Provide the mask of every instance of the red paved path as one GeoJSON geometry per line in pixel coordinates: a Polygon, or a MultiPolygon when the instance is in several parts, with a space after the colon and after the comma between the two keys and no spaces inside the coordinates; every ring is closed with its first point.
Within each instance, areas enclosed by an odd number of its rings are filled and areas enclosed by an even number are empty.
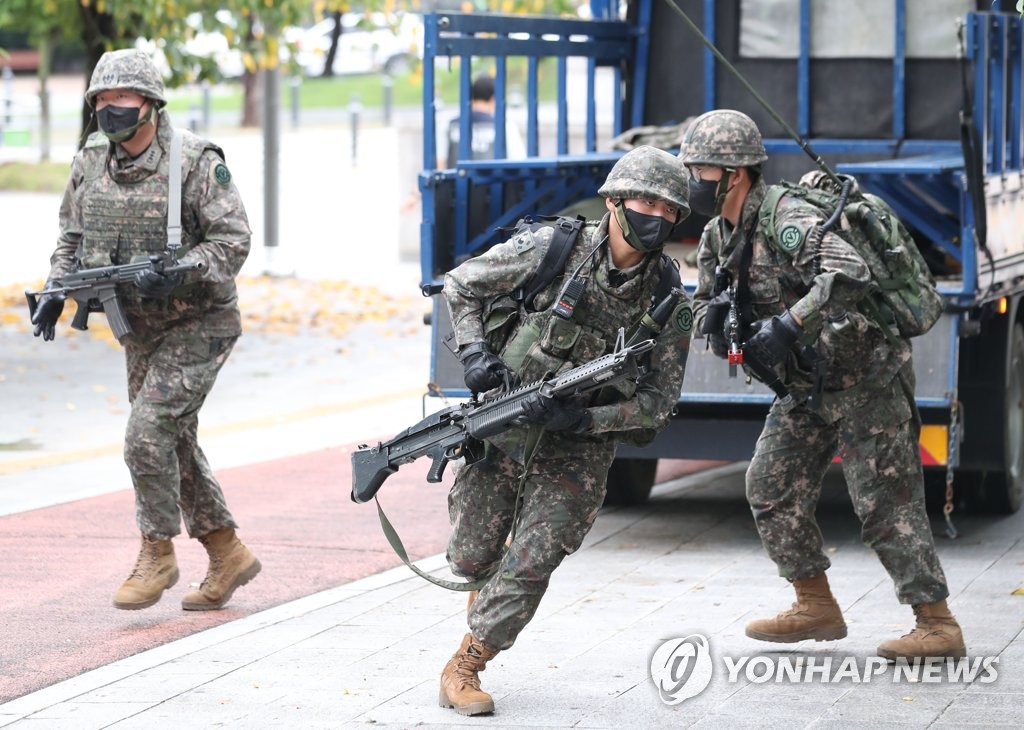
{"type": "MultiPolygon", "coordinates": [[[[221,611],[183,612],[179,603],[190,582],[199,582],[206,571],[206,555],[199,543],[181,536],[174,541],[182,578],[156,606],[140,611],[118,611],[111,606],[112,593],[131,570],[138,547],[131,490],[0,518],[0,703],[112,662],[226,622],[399,565],[400,560],[384,540],[373,504],[356,505],[350,501],[349,446],[217,472],[243,537],[259,556],[264,570],[221,611]]],[[[424,480],[430,460],[422,459],[393,474],[381,491],[381,501],[414,560],[444,551],[447,534],[446,485],[430,485],[424,480]]],[[[661,481],[704,468],[708,462],[662,461],[657,478],[661,481]]]]}

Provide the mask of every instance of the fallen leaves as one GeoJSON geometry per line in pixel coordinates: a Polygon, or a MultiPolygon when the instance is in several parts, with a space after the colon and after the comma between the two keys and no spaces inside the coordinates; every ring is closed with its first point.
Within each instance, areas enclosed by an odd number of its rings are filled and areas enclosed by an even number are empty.
{"type": "MultiPolygon", "coordinates": [[[[240,277],[237,281],[244,333],[275,333],[285,335],[316,334],[340,339],[357,327],[365,325],[378,326],[382,337],[395,338],[415,335],[423,332],[423,317],[429,306],[421,296],[395,296],[377,288],[344,280],[314,281],[293,278],[260,276],[256,277],[240,277]]],[[[27,284],[18,284],[0,288],[0,328],[29,334],[32,330],[24,295],[25,290],[38,290],[44,283],[40,281],[27,284]]],[[[92,339],[105,342],[115,349],[119,346],[102,314],[94,314],[90,319],[87,333],[92,339]]],[[[76,303],[70,303],[65,307],[57,330],[66,330],[76,310],[76,303]]]]}

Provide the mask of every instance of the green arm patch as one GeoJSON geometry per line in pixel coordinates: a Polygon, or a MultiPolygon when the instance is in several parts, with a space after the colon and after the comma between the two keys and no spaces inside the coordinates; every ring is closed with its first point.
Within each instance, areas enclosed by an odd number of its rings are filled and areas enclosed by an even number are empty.
{"type": "Polygon", "coordinates": [[[803,230],[797,226],[792,224],[784,226],[779,232],[778,237],[779,244],[784,251],[788,252],[792,252],[800,248],[804,242],[805,234],[803,230]]]}
{"type": "Polygon", "coordinates": [[[690,334],[693,324],[693,313],[689,302],[682,302],[677,307],[674,313],[672,320],[679,331],[684,334],[690,334]]]}
{"type": "Polygon", "coordinates": [[[223,186],[227,186],[231,181],[232,177],[230,172],[224,163],[218,163],[214,169],[214,176],[216,181],[223,186]]]}

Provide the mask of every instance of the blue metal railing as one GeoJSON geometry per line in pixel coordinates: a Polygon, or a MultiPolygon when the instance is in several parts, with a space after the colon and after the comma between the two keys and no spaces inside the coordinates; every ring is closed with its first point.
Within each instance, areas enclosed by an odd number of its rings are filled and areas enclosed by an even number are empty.
{"type": "Polygon", "coordinates": [[[637,24],[614,20],[579,20],[548,17],[450,13],[426,14],[424,25],[424,140],[423,171],[420,176],[424,216],[421,225],[421,268],[424,281],[435,279],[441,272],[441,259],[435,246],[439,213],[437,192],[446,185],[451,187],[451,212],[451,240],[443,242],[448,263],[456,262],[499,239],[501,229],[526,214],[553,213],[580,198],[593,195],[619,153],[597,152],[599,127],[596,101],[599,83],[604,80],[613,108],[609,133],[614,136],[642,121],[646,72],[647,34],[639,30],[649,24],[651,0],[640,0],[637,24]],[[495,70],[495,159],[472,160],[472,123],[468,114],[460,114],[458,159],[454,169],[441,169],[437,157],[438,122],[436,89],[439,59],[457,60],[461,99],[469,100],[472,80],[481,67],[495,70]],[[526,160],[508,160],[508,59],[525,57],[526,160]],[[557,98],[553,106],[555,158],[542,159],[540,81],[543,59],[553,59],[557,98]],[[470,231],[471,195],[483,185],[489,190],[488,229],[470,231]],[[568,59],[584,58],[586,103],[579,109],[569,109],[570,85],[582,82],[569,76],[568,59]],[[570,116],[582,112],[583,150],[579,158],[570,154],[570,116]],[[629,108],[623,112],[622,74],[631,71],[629,108]],[[598,69],[609,69],[608,78],[599,78],[598,69]],[[514,186],[514,201],[508,207],[510,186],[514,186]]]}

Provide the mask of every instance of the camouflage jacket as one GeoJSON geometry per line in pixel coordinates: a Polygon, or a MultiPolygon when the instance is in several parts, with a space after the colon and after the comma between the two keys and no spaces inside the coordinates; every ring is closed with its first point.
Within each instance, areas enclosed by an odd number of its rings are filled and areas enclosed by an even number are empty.
{"type": "MultiPolygon", "coordinates": [[[[839,236],[826,233],[819,248],[820,271],[817,275],[812,232],[823,220],[819,211],[797,197],[782,196],[776,212],[776,238],[787,250],[781,251],[767,243],[758,214],[768,188],[759,180],[747,195],[739,224],[734,230],[722,216],[711,220],[704,230],[698,250],[698,285],[694,295],[695,331],[700,335],[708,303],[713,296],[716,267],[723,266],[737,283],[745,229],[751,232],[753,251],[748,275],[754,321],[763,320],[790,310],[804,322],[804,344],[812,345],[827,362],[824,405],[827,415],[835,415],[870,396],[871,391],[887,386],[911,357],[910,341],[898,338],[888,339],[875,323],[858,311],[858,303],[867,294],[871,278],[868,266],[856,250],[839,236]],[[840,329],[829,323],[829,317],[841,318],[844,313],[850,323],[840,329]]],[[[807,395],[813,386],[813,374],[807,363],[793,355],[775,369],[785,385],[797,395],[807,395]]]]}
{"type": "MultiPolygon", "coordinates": [[[[620,271],[613,268],[607,246],[608,215],[601,222],[589,221],[582,228],[565,266],[565,277],[558,277],[534,299],[534,312],[528,312],[511,299],[511,292],[531,279],[552,239],[552,228],[545,226],[534,232],[523,231],[480,256],[469,259],[446,275],[444,289],[458,346],[485,340],[527,384],[613,351],[619,327],[625,328],[627,339],[649,307],[660,280],[662,268],[659,255],[648,255],[639,265],[620,271]],[[583,263],[580,274],[588,278],[587,290],[568,321],[550,312],[565,280],[583,263]]],[[[611,446],[617,439],[645,444],[666,424],[679,395],[689,348],[692,313],[689,301],[684,297],[657,338],[648,376],[638,385],[627,383],[597,392],[587,403],[594,428],[584,436],[548,435],[544,438],[551,449],[572,450],[574,441],[587,440],[611,446]]],[[[491,440],[511,456],[521,460],[524,429],[514,429],[491,440]]]]}
{"type": "MultiPolygon", "coordinates": [[[[168,172],[172,128],[168,114],[161,110],[156,137],[148,149],[133,161],[120,145],[111,144],[101,133],[94,133],[74,159],[60,209],[60,229],[57,247],[51,258],[51,280],[78,269],[129,263],[167,250],[168,172]]],[[[158,330],[184,320],[202,319],[204,332],[213,336],[237,336],[241,331],[235,279],[248,254],[251,233],[242,201],[219,148],[185,131],[182,158],[182,245],[180,261],[187,262],[201,261],[206,267],[200,272],[191,272],[167,300],[143,299],[133,283],[119,285],[118,294],[131,325],[136,331],[158,330]]]]}

